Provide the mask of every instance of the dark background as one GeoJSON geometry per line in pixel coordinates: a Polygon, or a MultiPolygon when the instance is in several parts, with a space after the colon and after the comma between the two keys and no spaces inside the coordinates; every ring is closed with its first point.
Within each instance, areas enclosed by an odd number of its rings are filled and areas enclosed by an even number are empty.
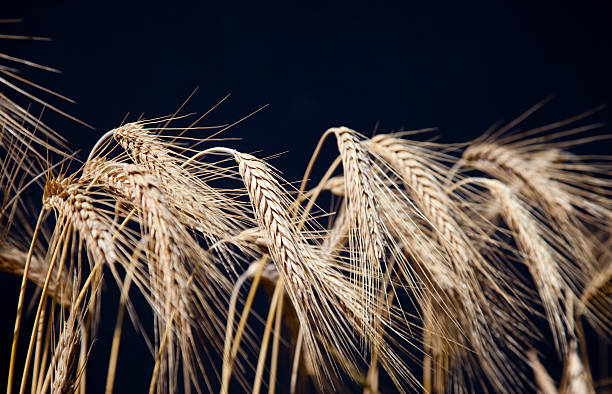
{"type": "MultiPolygon", "coordinates": [[[[1,33],[50,36],[53,42],[0,41],[1,52],[61,69],[61,75],[23,68],[27,77],[76,100],[77,104],[65,104],[44,94],[38,95],[97,128],[95,132],[48,111],[43,119],[69,139],[72,147],[83,150],[82,159],[102,133],[120,124],[129,111],[131,119],[172,114],[195,87],[200,89],[187,106],[187,111],[203,113],[230,92],[231,97],[202,124],[230,123],[268,103],[268,107],[224,135],[243,138],[242,143],[228,142],[231,146],[268,155],[289,151],[272,162],[290,180],[299,180],[319,136],[330,126],[346,125],[368,135],[377,127],[381,131],[438,127],[443,142],[466,141],[479,135],[498,119],[510,120],[535,103],[553,94],[556,98],[525,124],[533,126],[549,123],[610,102],[612,95],[612,10],[611,1],[529,2],[492,1],[479,3],[445,2],[338,4],[310,3],[299,5],[216,2],[193,4],[177,2],[1,1],[0,18],[25,18],[22,24],[0,25],[1,33]]],[[[135,334],[127,332],[121,361],[130,372],[119,370],[117,385],[147,388],[153,361],[133,351],[128,343],[139,342],[135,334]]],[[[7,294],[0,313],[12,323],[19,279],[0,276],[7,294]]],[[[608,140],[584,149],[590,153],[611,153],[608,140]]],[[[594,121],[610,122],[609,108],[594,116],[594,121]]],[[[12,324],[1,324],[3,338],[10,338],[12,324]]],[[[106,374],[100,374],[100,391],[106,374]]]]}

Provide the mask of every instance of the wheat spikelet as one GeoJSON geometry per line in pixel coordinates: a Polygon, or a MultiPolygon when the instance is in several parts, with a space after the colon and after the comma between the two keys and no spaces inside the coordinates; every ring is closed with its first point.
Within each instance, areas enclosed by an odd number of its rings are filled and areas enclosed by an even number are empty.
{"type": "MultiPolygon", "coordinates": [[[[529,168],[529,162],[522,158],[520,153],[510,148],[493,143],[473,144],[463,153],[463,159],[472,166],[487,173],[490,173],[503,179],[512,179],[507,176],[514,177],[513,184],[520,182],[524,183],[528,188],[528,192],[535,193],[534,199],[543,201],[549,207],[553,214],[561,215],[560,219],[568,214],[572,209],[568,196],[563,194],[556,184],[539,176],[533,175],[540,175],[529,168]]],[[[535,163],[536,166],[542,163],[535,163]]]]}
{"type": "MultiPolygon", "coordinates": [[[[176,264],[173,260],[178,259],[181,254],[175,240],[177,236],[173,218],[167,211],[163,199],[163,195],[157,186],[156,179],[145,173],[136,166],[131,166],[94,159],[89,160],[83,171],[83,178],[88,179],[95,179],[129,200],[134,202],[139,209],[144,220],[145,234],[149,234],[153,246],[151,251],[154,256],[149,259],[157,263],[150,268],[151,276],[151,288],[152,298],[157,305],[154,309],[162,311],[158,315],[158,332],[163,333],[168,330],[168,344],[162,354],[164,361],[160,370],[161,382],[168,382],[169,392],[175,391],[176,381],[174,368],[175,364],[175,332],[171,318],[175,312],[175,306],[179,307],[182,298],[179,290],[181,286],[178,282],[176,264]]],[[[175,319],[180,321],[188,311],[184,311],[175,319]]]]}
{"type": "Polygon", "coordinates": [[[305,276],[299,257],[306,253],[298,241],[300,238],[284,208],[282,201],[280,185],[269,174],[269,170],[266,165],[251,155],[235,153],[235,157],[239,164],[239,170],[251,199],[256,215],[261,227],[266,233],[273,259],[283,266],[280,271],[286,275],[288,280],[298,289],[303,289],[305,276]]]}
{"type": "MultiPolygon", "coordinates": [[[[429,294],[425,291],[421,304],[425,328],[434,357],[434,385],[437,391],[444,391],[446,369],[461,365],[460,360],[471,355],[463,349],[470,348],[476,357],[472,357],[472,363],[479,364],[490,380],[500,385],[513,367],[498,345],[495,336],[508,337],[508,343],[519,340],[523,334],[510,322],[496,321],[498,314],[520,309],[520,303],[507,289],[506,279],[499,269],[486,260],[475,247],[476,239],[485,236],[476,232],[468,236],[466,232],[476,227],[462,212],[443,188],[440,174],[445,168],[433,159],[441,155],[391,135],[380,135],[363,143],[388,165],[408,190],[411,200],[400,194],[400,200],[408,217],[413,210],[414,221],[419,218],[434,229],[432,235],[440,246],[433,245],[424,239],[429,236],[411,224],[410,219],[398,220],[392,225],[386,225],[396,232],[395,236],[406,249],[411,261],[416,262],[420,268],[420,276],[428,278],[429,294]],[[458,314],[467,315],[467,319],[455,319],[458,314]],[[427,321],[435,316],[437,322],[427,321]],[[460,225],[456,218],[462,219],[460,225]]],[[[393,212],[402,212],[402,208],[395,207],[393,212]]]]}
{"type": "MultiPolygon", "coordinates": [[[[467,286],[457,284],[465,282],[450,270],[451,265],[433,242],[415,223],[418,215],[411,214],[412,204],[401,194],[396,196],[391,188],[384,186],[380,180],[376,186],[377,206],[385,208],[381,219],[389,230],[390,239],[394,239],[397,245],[393,247],[404,250],[394,256],[400,272],[404,279],[414,288],[423,312],[425,334],[432,339],[426,344],[427,352],[434,352],[436,378],[434,383],[437,391],[443,391],[450,360],[455,352],[465,346],[465,335],[475,330],[471,327],[459,328],[459,322],[454,318],[460,314],[465,314],[465,310],[456,305],[456,298],[449,295],[465,294],[464,290],[467,286]],[[400,257],[405,253],[407,258],[400,257]],[[413,267],[407,262],[412,262],[413,267]]],[[[344,237],[348,234],[349,219],[343,203],[333,227],[329,232],[323,244],[323,251],[333,252],[342,246],[344,237]]],[[[325,186],[335,194],[344,195],[345,187],[343,178],[332,178],[325,186]]],[[[364,148],[371,149],[369,142],[364,148]]],[[[390,323],[382,321],[383,326],[390,323]]],[[[463,297],[471,302],[471,298],[463,297]]],[[[471,321],[469,318],[461,321],[471,321]]]]}
{"type": "MultiPolygon", "coordinates": [[[[321,351],[316,344],[316,335],[310,321],[306,307],[309,290],[313,286],[308,281],[307,265],[312,259],[300,235],[295,228],[287,213],[286,205],[283,200],[280,184],[271,176],[269,168],[261,161],[250,155],[234,152],[231,152],[239,165],[239,170],[251,200],[257,220],[265,233],[270,253],[277,266],[285,285],[286,290],[296,310],[300,324],[304,332],[306,347],[314,359],[318,361],[322,360],[321,351]]],[[[315,363],[316,372],[318,376],[321,367],[320,363],[315,363]]]]}
{"type": "MultiPolygon", "coordinates": [[[[74,370],[76,366],[76,346],[79,342],[80,333],[84,328],[84,317],[89,305],[76,305],[76,295],[71,300],[71,306],[68,317],[62,320],[56,345],[54,355],[49,367],[49,371],[53,370],[50,383],[50,391],[54,394],[61,394],[76,391],[76,385],[78,380],[74,370]]],[[[94,294],[99,289],[93,289],[94,294]]],[[[92,301],[95,297],[90,298],[92,301]]]]}
{"type": "Polygon", "coordinates": [[[78,342],[79,332],[76,326],[76,317],[71,312],[67,321],[63,322],[63,326],[59,338],[56,350],[56,361],[53,376],[51,383],[51,393],[56,394],[61,394],[73,391],[74,389],[71,382],[70,376],[75,356],[75,348],[78,342]]]}
{"type": "MultiPolygon", "coordinates": [[[[604,157],[595,157],[603,162],[591,164],[592,158],[575,157],[559,150],[573,141],[555,142],[553,137],[539,137],[513,142],[504,147],[499,143],[517,136],[509,136],[499,142],[487,142],[470,147],[464,152],[463,159],[471,166],[481,171],[486,172],[510,185],[515,185],[531,207],[544,217],[550,232],[554,234],[556,245],[560,245],[564,260],[568,262],[562,266],[562,271],[575,294],[592,292],[589,288],[600,275],[600,270],[596,252],[602,248],[597,232],[609,233],[608,224],[612,215],[612,205],[610,201],[610,183],[605,174],[609,173],[609,159],[604,157]],[[604,174],[600,179],[593,174],[604,174]],[[543,142],[549,142],[546,146],[543,142]]],[[[599,327],[604,326],[597,320],[609,320],[609,314],[602,308],[594,307],[587,316],[592,324],[599,327]]],[[[586,128],[578,128],[561,134],[578,132],[586,128]]]]}
{"type": "Polygon", "coordinates": [[[395,170],[404,177],[409,186],[416,202],[426,218],[432,222],[439,234],[451,245],[455,245],[459,248],[464,248],[463,241],[458,233],[459,227],[450,212],[452,203],[435,178],[431,170],[421,163],[424,158],[418,159],[416,153],[407,148],[407,142],[388,135],[378,135],[372,139],[368,146],[392,165],[395,170]]]}

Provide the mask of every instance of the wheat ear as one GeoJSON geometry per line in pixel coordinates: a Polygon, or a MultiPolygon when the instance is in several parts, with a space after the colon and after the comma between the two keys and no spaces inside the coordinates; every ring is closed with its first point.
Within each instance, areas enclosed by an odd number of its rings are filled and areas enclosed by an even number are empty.
{"type": "Polygon", "coordinates": [[[486,180],[485,183],[500,206],[500,213],[513,233],[517,244],[529,268],[532,277],[535,282],[549,322],[557,349],[564,353],[566,352],[566,335],[567,329],[564,320],[564,313],[562,305],[566,287],[560,272],[560,268],[555,259],[555,252],[543,238],[536,219],[531,215],[526,207],[520,201],[509,187],[496,180],[486,180]]]}
{"type": "Polygon", "coordinates": [[[200,324],[211,343],[216,343],[218,338],[213,334],[219,330],[215,325],[214,310],[220,306],[221,301],[215,299],[227,291],[229,285],[212,260],[210,255],[204,252],[180,221],[179,216],[168,204],[169,198],[157,178],[142,166],[115,162],[102,159],[91,158],[83,170],[83,177],[110,189],[119,196],[133,203],[140,213],[145,231],[152,243],[150,263],[153,309],[163,311],[159,316],[160,332],[167,332],[166,351],[160,354],[168,360],[160,365],[159,374],[164,377],[168,370],[169,391],[174,391],[175,361],[177,357],[182,357],[194,365],[184,364],[185,372],[190,381],[195,381],[193,369],[196,365],[197,356],[195,346],[196,342],[190,317],[199,310],[207,311],[210,316],[201,316],[200,324]],[[187,286],[193,276],[196,286],[187,286]],[[198,293],[199,286],[203,286],[205,293],[198,293]],[[177,342],[182,353],[176,355],[177,342]],[[213,323],[211,327],[207,327],[206,323],[213,323]],[[174,333],[180,329],[181,335],[174,333]]]}

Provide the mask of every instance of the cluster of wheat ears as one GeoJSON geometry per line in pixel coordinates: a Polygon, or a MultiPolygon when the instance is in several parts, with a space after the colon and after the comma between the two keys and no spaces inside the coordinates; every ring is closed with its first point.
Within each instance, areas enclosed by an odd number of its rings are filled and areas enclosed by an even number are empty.
{"type": "Polygon", "coordinates": [[[112,392],[120,359],[120,342],[125,310],[137,332],[141,333],[154,362],[148,392],[237,391],[295,391],[311,389],[328,392],[349,387],[371,393],[387,390],[437,392],[483,390],[505,392],[536,388],[542,392],[587,393],[594,390],[586,352],[585,321],[600,337],[610,337],[612,325],[612,174],[609,157],[573,155],[566,148],[605,137],[584,135],[601,124],[580,125],[593,111],[524,132],[514,130],[538,105],[507,125],[495,127],[471,143],[443,144],[427,138],[427,130],[366,136],[344,126],[325,131],[299,184],[285,182],[265,159],[221,145],[216,136],[228,126],[202,127],[202,117],[188,127],[173,127],[181,115],[127,123],[103,135],[82,163],[57,132],[7,97],[0,94],[0,198],[0,270],[22,276],[8,376],[8,392],[86,392],[88,374],[106,374],[106,392],[112,392]],[[102,325],[115,325],[107,371],[86,368],[102,325]],[[115,322],[102,319],[103,283],[119,289],[120,299],[115,322]],[[546,371],[536,347],[547,342],[563,363],[563,371],[546,371]],[[322,164],[318,154],[327,139],[337,143],[337,159],[322,164]],[[22,324],[29,297],[34,323],[22,324]],[[327,169],[318,181],[310,178],[315,167],[327,169]],[[150,308],[136,308],[133,297],[141,297],[150,308]]]}

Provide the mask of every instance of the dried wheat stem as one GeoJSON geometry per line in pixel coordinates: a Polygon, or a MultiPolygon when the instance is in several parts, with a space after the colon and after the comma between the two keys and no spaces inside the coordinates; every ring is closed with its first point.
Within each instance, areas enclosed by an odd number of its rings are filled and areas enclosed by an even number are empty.
{"type": "Polygon", "coordinates": [[[19,335],[24,296],[25,296],[25,292],[26,284],[35,244],[37,240],[42,220],[44,215],[44,211],[41,211],[37,220],[28,252],[25,263],[17,308],[17,313],[13,337],[9,367],[7,390],[7,394],[12,394],[12,386],[17,344],[19,335]]]}
{"type": "Polygon", "coordinates": [[[127,275],[121,292],[121,296],[119,304],[111,349],[111,354],[109,358],[109,366],[107,370],[107,378],[105,388],[105,394],[111,394],[113,391],[114,382],[118,363],[118,356],[125,309],[125,305],[133,277],[131,269],[127,275]]]}
{"type": "MultiPolygon", "coordinates": [[[[276,316],[274,332],[274,337],[272,351],[272,355],[270,367],[270,373],[268,394],[275,394],[276,384],[276,380],[278,360],[279,349],[282,327],[284,300],[284,294],[281,294],[276,311],[276,316]]],[[[282,281],[279,279],[276,286],[282,287],[282,281]]]]}
{"type": "MultiPolygon", "coordinates": [[[[266,321],[264,333],[260,345],[260,349],[253,387],[253,394],[259,394],[263,377],[263,373],[268,349],[269,338],[272,331],[272,326],[274,319],[277,305],[283,298],[283,289],[282,278],[277,283],[270,303],[268,315],[266,321]]],[[[269,384],[275,384],[275,382],[270,381],[269,384]]]]}
{"type": "MultiPolygon", "coordinates": [[[[39,378],[42,367],[40,364],[40,354],[44,339],[44,329],[47,317],[46,309],[43,309],[37,330],[38,329],[36,346],[35,350],[34,363],[32,377],[31,389],[31,393],[34,394],[38,383],[37,379],[39,378]]],[[[52,303],[51,310],[55,307],[55,303],[52,303]]]]}
{"type": "Polygon", "coordinates": [[[290,390],[290,394],[294,394],[296,389],[298,373],[299,373],[299,366],[301,358],[301,354],[303,345],[303,338],[304,336],[302,327],[300,327],[297,338],[295,348],[291,372],[290,390]]]}
{"type": "Polygon", "coordinates": [[[226,394],[228,391],[230,378],[234,362],[236,358],[250,309],[256,293],[267,258],[265,255],[260,262],[259,260],[256,265],[251,265],[247,271],[239,277],[234,286],[231,296],[225,335],[223,358],[222,387],[219,393],[226,394]],[[240,289],[245,281],[252,276],[253,268],[256,274],[252,277],[252,282],[244,307],[233,342],[232,341],[232,334],[236,303],[238,298],[240,289]]]}
{"type": "MultiPolygon", "coordinates": [[[[68,237],[64,237],[71,227],[71,224],[63,225],[63,229],[59,239],[60,240],[54,248],[50,263],[49,268],[41,294],[35,318],[33,327],[37,327],[43,308],[46,304],[47,289],[57,260],[58,254],[61,248],[63,239],[64,244],[68,245],[68,237]]],[[[24,368],[20,388],[20,394],[24,393],[28,375],[32,354],[37,333],[36,329],[33,329],[31,334],[24,368]]]]}

